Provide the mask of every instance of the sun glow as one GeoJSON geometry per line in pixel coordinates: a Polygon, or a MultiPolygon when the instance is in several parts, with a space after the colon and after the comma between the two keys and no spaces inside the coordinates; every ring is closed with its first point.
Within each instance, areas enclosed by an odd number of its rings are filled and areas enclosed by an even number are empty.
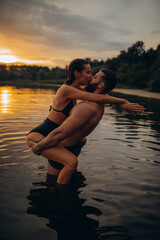
{"type": "Polygon", "coordinates": [[[0,55],[0,62],[7,63],[19,62],[19,58],[16,57],[12,55],[0,55]]]}
{"type": "Polygon", "coordinates": [[[37,61],[25,59],[22,59],[14,55],[12,55],[10,50],[4,49],[0,49],[0,63],[14,63],[18,62],[30,64],[36,64],[45,63],[42,61],[37,61]]]}
{"type": "Polygon", "coordinates": [[[10,54],[12,52],[10,50],[6,49],[0,49],[0,54],[10,54]]]}
{"type": "Polygon", "coordinates": [[[6,113],[8,109],[8,107],[10,100],[10,91],[7,89],[2,89],[0,96],[1,108],[0,109],[2,113],[6,113]]]}

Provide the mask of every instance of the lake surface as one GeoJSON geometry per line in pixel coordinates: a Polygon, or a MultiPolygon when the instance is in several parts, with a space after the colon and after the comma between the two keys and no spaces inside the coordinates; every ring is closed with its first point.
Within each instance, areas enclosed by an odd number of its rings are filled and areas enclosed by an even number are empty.
{"type": "Polygon", "coordinates": [[[146,109],[145,113],[137,117],[131,116],[125,112],[109,105],[105,106],[105,112],[103,118],[93,133],[88,136],[88,140],[79,157],[79,162],[78,171],[72,179],[72,188],[67,192],[60,196],[52,191],[45,185],[46,177],[46,161],[43,157],[35,156],[27,147],[25,141],[25,135],[35,126],[43,121],[46,117],[48,113],[48,109],[52,102],[56,89],[36,89],[9,87],[0,87],[0,173],[1,181],[0,192],[0,217],[1,239],[13,240],[44,239],[50,240],[81,239],[100,239],[123,240],[129,239],[136,240],[156,240],[160,239],[160,143],[160,100],[125,95],[118,93],[114,93],[115,96],[124,97],[133,102],[137,102],[143,104],[146,109]]]}

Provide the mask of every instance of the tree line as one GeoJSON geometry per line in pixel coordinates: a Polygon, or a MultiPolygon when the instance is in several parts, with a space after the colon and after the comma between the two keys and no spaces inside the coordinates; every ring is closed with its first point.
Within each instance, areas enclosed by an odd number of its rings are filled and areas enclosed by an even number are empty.
{"type": "MultiPolygon", "coordinates": [[[[143,41],[138,41],[126,50],[121,51],[118,56],[110,59],[100,61],[96,59],[92,60],[89,58],[85,59],[90,63],[93,75],[102,68],[108,68],[115,72],[119,81],[117,86],[122,87],[133,88],[146,89],[157,92],[160,92],[160,43],[156,49],[151,48],[147,50],[145,49],[145,45],[143,41]]],[[[0,64],[0,81],[4,82],[9,81],[13,82],[18,80],[24,82],[30,81],[37,82],[35,81],[47,82],[57,82],[57,80],[61,80],[64,83],[67,78],[67,71],[68,65],[64,68],[57,67],[50,69],[47,67],[38,66],[22,65],[10,65],[0,64]]]]}

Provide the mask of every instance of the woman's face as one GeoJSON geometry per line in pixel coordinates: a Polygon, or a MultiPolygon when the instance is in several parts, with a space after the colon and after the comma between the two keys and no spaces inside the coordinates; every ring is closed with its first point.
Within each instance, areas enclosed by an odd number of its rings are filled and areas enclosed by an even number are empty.
{"type": "Polygon", "coordinates": [[[87,85],[90,81],[92,77],[91,73],[91,69],[90,64],[86,64],[85,63],[84,68],[80,74],[79,72],[79,75],[78,80],[81,81],[82,86],[83,85],[87,85]]]}

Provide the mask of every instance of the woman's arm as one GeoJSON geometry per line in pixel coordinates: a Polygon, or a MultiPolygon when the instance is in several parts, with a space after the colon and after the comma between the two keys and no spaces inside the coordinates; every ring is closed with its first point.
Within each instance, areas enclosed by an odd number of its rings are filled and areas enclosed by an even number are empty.
{"type": "Polygon", "coordinates": [[[91,93],[79,90],[71,86],[65,86],[65,90],[64,88],[62,88],[64,92],[63,91],[63,95],[67,98],[72,99],[86,100],[102,104],[105,103],[115,104],[117,105],[129,102],[125,99],[118,98],[103,94],[101,94],[91,93]]]}
{"type": "Polygon", "coordinates": [[[136,103],[132,103],[126,102],[128,103],[124,103],[117,106],[124,110],[135,116],[137,114],[142,113],[145,109],[143,106],[136,103]]]}
{"type": "Polygon", "coordinates": [[[102,103],[108,103],[117,105],[122,109],[128,112],[133,115],[135,115],[144,111],[145,110],[144,107],[136,103],[131,103],[125,99],[113,97],[109,95],[103,94],[87,93],[89,92],[82,91],[70,86],[69,85],[67,89],[67,94],[69,94],[69,97],[73,99],[87,100],[90,101],[96,102],[101,104],[102,103]]]}

